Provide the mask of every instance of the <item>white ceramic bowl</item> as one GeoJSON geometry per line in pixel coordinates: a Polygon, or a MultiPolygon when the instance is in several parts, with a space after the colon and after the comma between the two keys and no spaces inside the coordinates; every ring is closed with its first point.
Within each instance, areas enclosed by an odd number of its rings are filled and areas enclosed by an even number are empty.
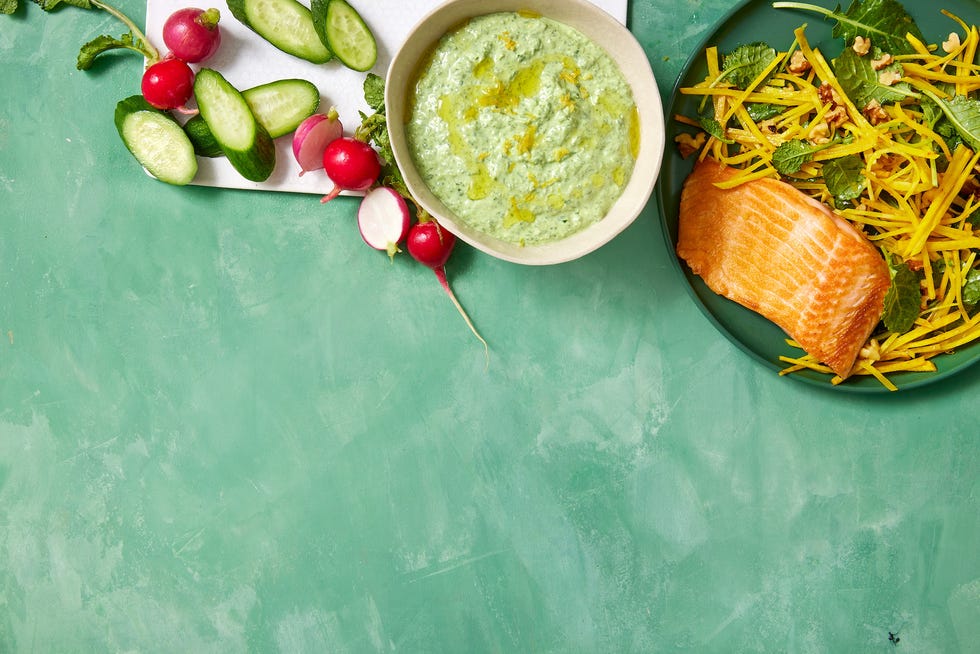
{"type": "Polygon", "coordinates": [[[480,250],[504,260],[529,265],[555,264],[575,259],[593,251],[609,241],[631,224],[649,201],[660,169],[665,143],[664,117],[658,88],[645,52],[633,36],[622,24],[587,0],[450,0],[427,15],[416,25],[392,60],[386,79],[386,110],[393,153],[409,189],[418,202],[442,224],[459,238],[480,250]],[[639,116],[640,146],[632,175],[621,196],[602,220],[561,240],[544,244],[523,246],[502,240],[473,229],[458,220],[427,187],[417,171],[406,141],[405,126],[409,93],[418,73],[418,64],[441,37],[470,18],[496,12],[529,10],[575,28],[603,48],[617,63],[624,77],[631,87],[639,116]]]}

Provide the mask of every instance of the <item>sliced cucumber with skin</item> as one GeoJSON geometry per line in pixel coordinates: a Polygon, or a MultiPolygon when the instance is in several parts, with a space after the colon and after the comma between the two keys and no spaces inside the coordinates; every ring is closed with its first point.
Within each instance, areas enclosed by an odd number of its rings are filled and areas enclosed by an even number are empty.
{"type": "Polygon", "coordinates": [[[268,131],[257,121],[243,95],[218,72],[208,68],[201,68],[195,77],[194,93],[200,112],[225,156],[236,170],[248,180],[258,182],[266,180],[272,173],[276,162],[275,145],[268,131]]]}
{"type": "Polygon", "coordinates": [[[373,67],[377,59],[377,44],[373,33],[356,10],[345,0],[311,0],[311,9],[314,25],[322,41],[339,61],[348,68],[363,72],[373,67]]]}
{"type": "Polygon", "coordinates": [[[175,185],[185,185],[191,182],[197,174],[198,166],[193,145],[181,126],[169,113],[157,109],[148,104],[141,95],[133,95],[117,103],[114,116],[115,125],[126,147],[147,172],[160,181],[175,185]]]}
{"type": "MultiPolygon", "coordinates": [[[[268,132],[273,139],[293,132],[304,120],[315,112],[319,105],[320,97],[317,87],[307,80],[290,78],[274,81],[244,90],[242,95],[256,119],[268,132]]],[[[204,118],[199,113],[186,122],[184,126],[198,155],[209,157],[223,156],[223,154],[204,118]]]]}
{"type": "Polygon", "coordinates": [[[324,63],[332,58],[331,52],[320,39],[314,26],[311,11],[305,6],[294,0],[227,0],[227,4],[232,14],[247,27],[284,52],[316,64],[324,63]]]}

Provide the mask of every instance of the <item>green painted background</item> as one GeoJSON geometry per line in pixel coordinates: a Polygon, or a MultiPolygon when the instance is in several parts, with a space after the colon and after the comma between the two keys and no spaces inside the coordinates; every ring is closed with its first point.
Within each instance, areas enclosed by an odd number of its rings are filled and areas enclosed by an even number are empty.
{"type": "MultiPolygon", "coordinates": [[[[0,26],[0,652],[585,652],[976,652],[980,647],[979,366],[937,385],[885,398],[826,392],[773,374],[726,341],[697,310],[670,261],[654,202],[628,231],[592,256],[551,268],[519,268],[460,246],[448,269],[454,288],[492,347],[490,365],[429,271],[401,256],[393,265],[359,241],[350,197],[322,207],[314,197],[166,186],[144,177],[116,136],[111,117],[116,100],[135,92],[140,60],[124,53],[84,74],[73,67],[78,45],[100,32],[119,30],[111,17],[70,9],[46,16],[30,2],[0,26]]],[[[664,97],[694,45],[730,4],[725,0],[635,0],[630,25],[649,54],[664,97]]],[[[142,18],[139,0],[120,0],[123,10],[142,18]]]]}

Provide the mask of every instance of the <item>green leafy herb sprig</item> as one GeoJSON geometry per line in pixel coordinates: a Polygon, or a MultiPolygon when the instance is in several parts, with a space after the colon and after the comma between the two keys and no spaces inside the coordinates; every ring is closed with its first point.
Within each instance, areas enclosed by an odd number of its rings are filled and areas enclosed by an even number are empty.
{"type": "Polygon", "coordinates": [[[385,83],[383,78],[373,73],[368,73],[363,84],[365,102],[374,113],[370,115],[360,111],[361,123],[354,132],[354,138],[372,144],[378,151],[383,161],[382,168],[378,183],[392,188],[405,198],[415,209],[417,219],[421,222],[427,221],[430,217],[427,211],[421,207],[411,194],[400,171],[397,167],[391,145],[387,122],[385,103],[385,83]]]}
{"type": "MultiPolygon", "coordinates": [[[[95,9],[105,11],[121,21],[130,30],[119,36],[101,35],[83,45],[78,54],[76,65],[78,70],[88,70],[99,55],[110,50],[123,49],[134,51],[142,56],[151,64],[161,59],[159,53],[135,22],[118,9],[100,0],[32,0],[46,12],[52,12],[64,4],[88,10],[95,9]]],[[[19,0],[0,0],[0,13],[12,14],[17,8],[19,0]]]]}

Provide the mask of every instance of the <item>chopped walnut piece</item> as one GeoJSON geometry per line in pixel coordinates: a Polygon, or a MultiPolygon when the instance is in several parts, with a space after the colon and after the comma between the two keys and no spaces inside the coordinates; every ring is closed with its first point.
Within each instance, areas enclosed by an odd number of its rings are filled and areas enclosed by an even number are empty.
{"type": "Polygon", "coordinates": [[[789,72],[797,75],[801,75],[807,72],[811,69],[811,65],[802,51],[796,50],[792,56],[788,68],[789,72]]]}
{"type": "Polygon", "coordinates": [[[837,105],[825,115],[825,120],[831,128],[836,128],[841,126],[847,121],[848,117],[847,111],[845,107],[841,105],[837,105]]]}
{"type": "Polygon", "coordinates": [[[818,96],[822,103],[826,104],[829,103],[833,105],[838,105],[842,104],[840,96],[834,88],[828,83],[824,81],[818,89],[818,96]]]}
{"type": "Polygon", "coordinates": [[[829,143],[830,139],[830,129],[827,123],[823,121],[822,122],[811,125],[808,133],[808,137],[811,143],[818,145],[829,143]]]}
{"type": "Polygon", "coordinates": [[[852,48],[857,54],[863,56],[869,52],[871,44],[870,40],[865,38],[862,36],[856,36],[853,43],[852,48]]]}
{"type": "Polygon", "coordinates": [[[700,132],[695,136],[685,132],[677,135],[674,139],[678,146],[679,153],[681,154],[682,158],[686,158],[698,151],[703,146],[707,139],[707,134],[704,132],[700,132]]]}
{"type": "Polygon", "coordinates": [[[902,73],[897,71],[881,71],[878,76],[878,81],[885,86],[891,86],[900,81],[902,77],[902,73]]]}
{"type": "Polygon", "coordinates": [[[942,47],[943,51],[947,53],[952,53],[961,46],[961,41],[958,33],[951,32],[947,40],[943,42],[942,47]]]}
{"type": "Polygon", "coordinates": [[[888,53],[884,53],[880,58],[872,60],[872,67],[875,71],[879,71],[888,66],[894,61],[892,55],[888,53]]]}
{"type": "Polygon", "coordinates": [[[890,117],[877,100],[872,99],[865,107],[862,112],[872,125],[876,125],[888,121],[890,117]]]}

